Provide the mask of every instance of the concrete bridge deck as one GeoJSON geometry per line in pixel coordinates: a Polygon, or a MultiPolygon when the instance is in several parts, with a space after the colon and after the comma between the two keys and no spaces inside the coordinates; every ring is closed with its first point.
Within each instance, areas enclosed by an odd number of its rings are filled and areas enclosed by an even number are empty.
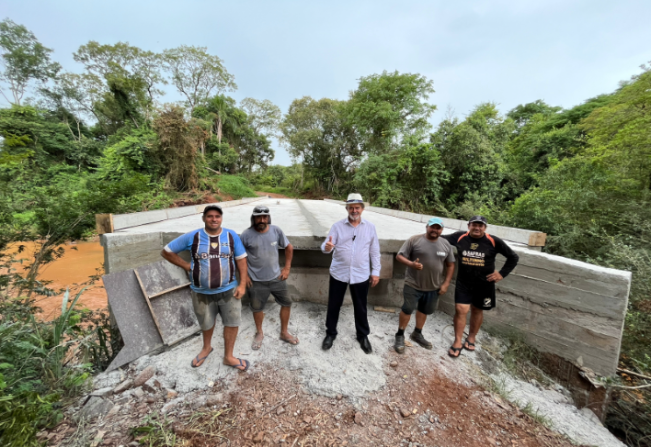
{"type": "MultiPolygon", "coordinates": [[[[489,226],[488,232],[504,238],[520,256],[520,263],[511,275],[498,284],[497,309],[486,313],[485,326],[517,331],[539,350],[556,355],[579,367],[586,366],[602,375],[612,375],[616,371],[631,279],[631,273],[601,267],[537,251],[539,247],[531,246],[531,241],[540,241],[542,233],[489,226]]],[[[332,224],[347,215],[340,202],[316,200],[276,199],[247,199],[248,203],[232,203],[224,208],[223,225],[240,233],[249,226],[252,209],[259,204],[268,205],[271,211],[272,223],[281,227],[296,250],[291,274],[288,283],[294,301],[327,302],[329,256],[320,252],[319,248],[332,224]]],[[[116,228],[101,236],[107,273],[112,273],[159,261],[161,248],[175,237],[203,226],[201,218],[202,205],[187,210],[173,209],[111,218],[111,223],[128,222],[136,226],[116,228]]],[[[369,304],[392,307],[401,307],[405,267],[395,261],[395,254],[407,237],[424,232],[427,216],[372,207],[368,207],[362,216],[376,225],[383,255],[383,266],[380,284],[369,294],[369,304]]],[[[449,314],[453,313],[454,286],[442,297],[439,309],[449,314]]],[[[459,221],[447,220],[445,234],[463,227],[459,221]]]]}

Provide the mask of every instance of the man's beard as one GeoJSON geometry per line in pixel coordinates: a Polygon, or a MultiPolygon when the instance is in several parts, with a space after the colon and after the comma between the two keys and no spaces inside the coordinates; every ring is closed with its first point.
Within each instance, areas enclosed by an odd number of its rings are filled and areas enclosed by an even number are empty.
{"type": "Polygon", "coordinates": [[[255,228],[258,230],[264,230],[266,228],[267,224],[267,223],[262,222],[260,223],[255,224],[255,228]]]}
{"type": "Polygon", "coordinates": [[[349,215],[349,219],[353,221],[356,221],[360,219],[361,217],[361,215],[357,214],[359,215],[353,216],[354,215],[349,215]]]}

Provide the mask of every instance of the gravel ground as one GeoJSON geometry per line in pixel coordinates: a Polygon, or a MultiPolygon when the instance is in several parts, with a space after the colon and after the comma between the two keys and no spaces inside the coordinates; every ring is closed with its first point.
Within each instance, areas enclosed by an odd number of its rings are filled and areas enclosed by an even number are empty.
{"type": "Polygon", "coordinates": [[[221,355],[223,347],[220,329],[213,337],[214,352],[200,368],[191,368],[190,363],[201,347],[201,337],[195,337],[159,355],[143,357],[124,370],[96,376],[94,383],[98,396],[82,400],[58,429],[41,434],[53,444],[72,445],[79,436],[78,423],[80,413],[95,419],[83,429],[85,434],[97,440],[96,445],[126,445],[135,441],[128,428],[141,424],[148,415],[161,414],[177,422],[175,432],[190,445],[221,445],[194,442],[198,435],[190,429],[190,415],[200,409],[224,411],[222,433],[232,445],[286,445],[371,445],[469,445],[532,445],[549,446],[578,444],[609,447],[623,445],[602,426],[594,416],[573,406],[567,392],[555,383],[545,387],[514,379],[493,360],[489,368],[480,343],[499,347],[501,341],[480,333],[477,353],[464,352],[459,359],[448,358],[447,351],[452,339],[451,319],[440,312],[430,317],[423,332],[435,347],[429,351],[418,346],[408,347],[404,355],[395,354],[392,347],[398,314],[369,311],[373,355],[364,355],[355,339],[352,308],[344,306],[339,324],[339,334],[331,351],[323,352],[320,347],[324,334],[325,306],[309,303],[297,303],[292,310],[289,330],[300,338],[299,345],[293,346],[279,340],[278,305],[269,306],[266,313],[264,342],[259,352],[250,348],[256,330],[250,310],[243,310],[243,321],[235,350],[236,355],[252,362],[249,372],[241,373],[222,365],[221,355]],[[500,385],[502,397],[481,387],[490,382],[489,377],[500,385]],[[518,406],[546,419],[549,429],[519,410],[518,406]],[[99,409],[92,413],[91,404],[99,409]]]}

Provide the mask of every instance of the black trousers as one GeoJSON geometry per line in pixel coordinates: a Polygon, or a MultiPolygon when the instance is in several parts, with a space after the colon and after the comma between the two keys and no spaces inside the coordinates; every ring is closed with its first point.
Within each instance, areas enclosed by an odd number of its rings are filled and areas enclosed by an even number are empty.
{"type": "Polygon", "coordinates": [[[370,331],[367,315],[367,297],[369,289],[369,280],[356,284],[350,284],[339,281],[330,275],[328,304],[326,322],[326,333],[336,338],[337,332],[337,325],[341,308],[347,288],[350,286],[351,295],[353,304],[356,330],[358,340],[367,337],[370,331]]]}

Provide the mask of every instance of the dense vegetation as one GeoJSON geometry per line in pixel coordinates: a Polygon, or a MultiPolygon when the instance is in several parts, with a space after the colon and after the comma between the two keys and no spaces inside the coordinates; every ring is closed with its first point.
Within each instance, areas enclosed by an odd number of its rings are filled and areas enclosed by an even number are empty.
{"type": "MultiPolygon", "coordinates": [[[[30,31],[8,20],[0,21],[1,92],[10,106],[0,109],[0,251],[20,241],[36,241],[39,249],[19,275],[12,257],[3,254],[0,287],[0,438],[29,445],[37,428],[56,422],[62,401],[80,387],[88,373],[105,365],[111,355],[111,338],[101,317],[66,307],[55,322],[38,322],[34,317],[34,296],[55,293],[37,279],[39,267],[62,255],[61,243],[93,234],[94,214],[139,211],[195,202],[253,195],[253,189],[305,197],[342,196],[356,190],[375,205],[460,218],[481,212],[493,223],[535,229],[548,233],[547,252],[634,272],[622,352],[625,367],[651,373],[651,131],[651,72],[647,66],[612,93],[599,96],[567,110],[541,101],[520,105],[504,115],[491,103],[478,104],[464,119],[449,116],[433,128],[429,121],[436,106],[427,101],[434,94],[433,83],[419,74],[388,72],[362,77],[347,100],[300,98],[293,101],[285,115],[271,102],[247,98],[238,104],[225,93],[236,89],[235,80],[219,59],[202,48],[184,46],[155,53],[125,44],[83,44],[73,56],[83,69],[78,73],[66,73],[30,31]],[[296,162],[288,167],[272,165],[271,138],[278,138],[296,162]],[[181,103],[163,104],[165,85],[175,88],[184,99],[181,103]]],[[[625,433],[631,443],[651,434],[645,397],[620,398],[609,421],[612,427],[625,433]]]]}

